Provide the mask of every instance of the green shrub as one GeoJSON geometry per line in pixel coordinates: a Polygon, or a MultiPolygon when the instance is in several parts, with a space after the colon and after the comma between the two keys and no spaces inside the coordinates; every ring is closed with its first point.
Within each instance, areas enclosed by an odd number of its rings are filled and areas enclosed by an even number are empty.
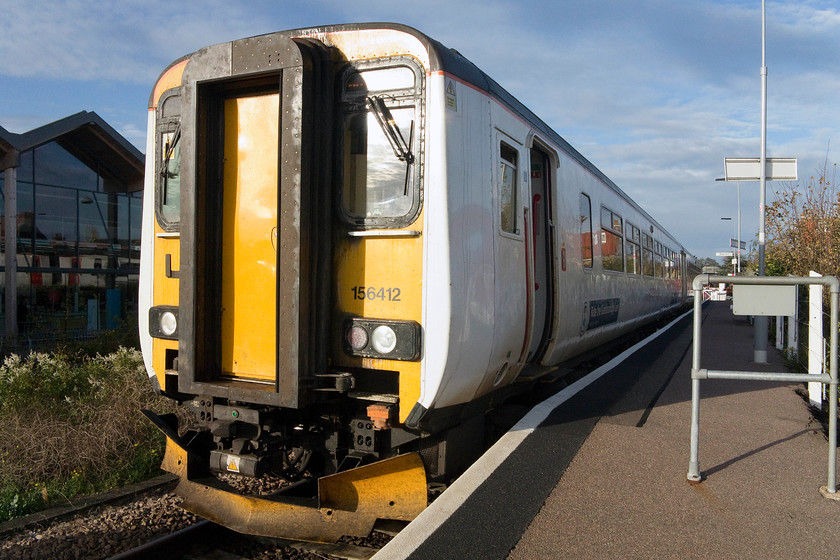
{"type": "Polygon", "coordinates": [[[141,354],[136,350],[122,347],[109,355],[91,357],[63,352],[53,354],[31,353],[26,357],[10,355],[0,367],[0,520],[35,511],[50,502],[64,501],[77,494],[98,491],[141,480],[157,474],[165,439],[140,411],[143,407],[165,411],[173,409],[168,400],[155,396],[149,384],[141,354]]]}

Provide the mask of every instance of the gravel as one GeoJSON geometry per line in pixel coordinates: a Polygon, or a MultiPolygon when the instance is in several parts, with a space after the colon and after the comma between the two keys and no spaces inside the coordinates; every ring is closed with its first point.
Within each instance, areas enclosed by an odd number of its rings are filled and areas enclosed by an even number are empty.
{"type": "MultiPolygon", "coordinates": [[[[170,492],[157,491],[153,494],[140,497],[125,505],[110,506],[104,505],[72,518],[0,536],[0,557],[4,560],[29,560],[44,559],[57,560],[74,559],[96,560],[105,559],[158,537],[168,534],[199,521],[198,517],[180,508],[181,499],[170,492]]],[[[213,543],[209,545],[246,558],[256,560],[322,560],[331,556],[321,554],[304,552],[267,539],[255,539],[225,532],[224,542],[213,543]]],[[[375,531],[370,537],[364,539],[344,538],[344,543],[377,548],[384,546],[391,537],[375,531]]],[[[277,487],[270,485],[266,487],[251,487],[252,492],[258,494],[269,493],[277,487]]]]}
{"type": "Polygon", "coordinates": [[[7,560],[64,559],[86,559],[95,560],[107,558],[145,542],[156,536],[168,534],[197,521],[197,517],[178,507],[181,499],[170,493],[139,498],[128,504],[114,507],[102,506],[69,520],[53,523],[42,528],[30,529],[6,537],[0,544],[0,557],[7,560]]]}

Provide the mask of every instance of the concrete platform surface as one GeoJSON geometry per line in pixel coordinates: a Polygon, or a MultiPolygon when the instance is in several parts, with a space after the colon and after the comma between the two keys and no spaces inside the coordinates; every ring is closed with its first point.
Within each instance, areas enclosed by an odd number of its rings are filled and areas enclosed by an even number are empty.
{"type": "MultiPolygon", "coordinates": [[[[819,491],[828,477],[828,443],[820,424],[813,419],[803,398],[796,392],[805,385],[764,382],[710,380],[701,382],[699,462],[704,481],[696,485],[687,483],[690,442],[692,327],[690,314],[666,332],[587,384],[584,389],[552,401],[551,408],[530,428],[524,420],[374,558],[524,560],[548,558],[600,559],[611,558],[728,558],[751,559],[840,558],[840,502],[823,498],[819,491]]],[[[753,329],[745,318],[732,316],[729,303],[708,303],[703,309],[703,368],[742,371],[786,371],[779,352],[768,347],[769,364],[753,364],[753,329]]]]}
{"type": "MultiPolygon", "coordinates": [[[[638,427],[638,411],[621,399],[597,425],[509,556],[511,560],[542,558],[738,558],[742,559],[795,558],[840,558],[840,503],[820,496],[819,487],[827,483],[828,444],[820,425],[811,416],[806,402],[795,391],[802,386],[763,382],[710,380],[701,382],[699,461],[704,481],[695,485],[686,482],[689,456],[691,351],[687,352],[642,427],[638,427]]],[[[732,316],[727,302],[706,305],[703,332],[703,368],[745,371],[785,371],[779,352],[770,347],[767,366],[753,363],[753,328],[742,318],[732,316]]],[[[652,382],[663,374],[654,367],[644,379],[652,382]]],[[[674,342],[679,345],[691,332],[690,328],[674,342]]]]}

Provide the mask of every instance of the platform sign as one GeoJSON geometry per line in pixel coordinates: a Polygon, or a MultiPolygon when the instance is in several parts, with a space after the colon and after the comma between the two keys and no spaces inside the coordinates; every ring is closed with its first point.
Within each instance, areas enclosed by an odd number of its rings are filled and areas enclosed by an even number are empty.
{"type": "Polygon", "coordinates": [[[794,316],[796,308],[796,286],[760,285],[747,285],[735,284],[733,288],[733,314],[738,315],[767,316],[794,316]]]}
{"type": "MultiPolygon", "coordinates": [[[[760,158],[725,158],[725,181],[760,181],[761,170],[760,165],[760,158]]],[[[783,180],[794,181],[798,179],[796,158],[765,158],[765,180],[783,180]]]]}

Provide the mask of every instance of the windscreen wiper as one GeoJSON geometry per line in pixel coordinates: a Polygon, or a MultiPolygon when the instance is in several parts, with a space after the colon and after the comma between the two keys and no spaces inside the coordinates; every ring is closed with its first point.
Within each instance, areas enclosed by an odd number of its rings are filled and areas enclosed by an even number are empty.
{"type": "Polygon", "coordinates": [[[169,173],[169,163],[173,156],[175,148],[179,141],[181,133],[180,122],[170,142],[167,144],[160,172],[161,176],[168,179],[169,173]]]}
{"type": "Polygon", "coordinates": [[[396,157],[401,161],[411,164],[414,160],[413,154],[411,153],[410,144],[413,140],[413,132],[414,124],[412,120],[411,135],[408,144],[405,140],[390,111],[381,97],[375,96],[371,96],[366,98],[368,104],[375,116],[379,124],[389,141],[396,157]]]}

